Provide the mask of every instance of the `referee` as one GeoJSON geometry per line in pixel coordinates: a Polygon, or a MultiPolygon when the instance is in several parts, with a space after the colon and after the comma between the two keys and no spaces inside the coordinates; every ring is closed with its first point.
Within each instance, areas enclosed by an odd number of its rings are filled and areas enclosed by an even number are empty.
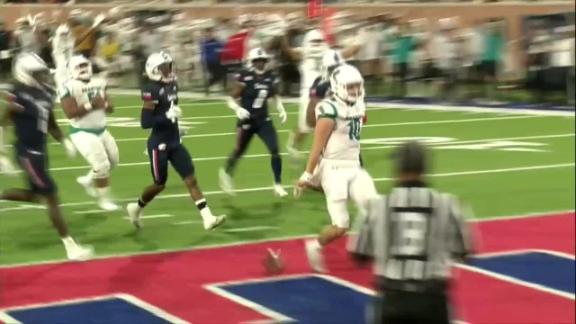
{"type": "Polygon", "coordinates": [[[374,260],[378,295],[375,301],[375,308],[373,322],[389,324],[400,323],[406,324],[415,323],[450,323],[450,312],[448,302],[448,286],[452,261],[463,261],[471,253],[471,248],[465,218],[456,197],[430,188],[425,181],[425,174],[428,168],[427,152],[423,146],[416,142],[408,142],[399,147],[393,154],[397,182],[390,194],[370,200],[366,217],[361,220],[358,236],[350,241],[350,251],[353,257],[360,262],[374,260]]]}

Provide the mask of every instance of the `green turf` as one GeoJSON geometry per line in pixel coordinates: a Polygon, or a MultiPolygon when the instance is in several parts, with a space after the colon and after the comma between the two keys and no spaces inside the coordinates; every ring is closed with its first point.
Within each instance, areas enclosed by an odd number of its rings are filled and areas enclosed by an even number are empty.
{"type": "MultiPolygon", "coordinates": [[[[175,172],[171,171],[167,190],[145,210],[147,215],[168,214],[173,217],[147,219],[143,230],[138,234],[123,217],[125,212],[80,214],[74,212],[96,209],[96,205],[75,182],[75,178],[89,170],[81,158],[67,159],[61,146],[54,143],[50,148],[52,173],[57,183],[71,231],[81,242],[94,245],[99,255],[124,254],[146,251],[187,248],[192,246],[316,233],[328,220],[323,197],[316,193],[307,194],[300,200],[274,198],[269,187],[272,183],[270,163],[263,145],[257,138],[239,165],[236,174],[236,186],[240,189],[255,189],[230,199],[219,193],[217,173],[234,144],[235,120],[221,102],[184,100],[185,121],[193,124],[184,142],[195,159],[197,174],[213,211],[230,215],[227,224],[220,230],[208,233],[203,230],[200,223],[178,224],[183,222],[199,221],[200,217],[175,172]],[[256,227],[267,227],[244,232],[226,232],[232,229],[256,227]]],[[[434,162],[432,184],[459,195],[474,209],[477,218],[574,209],[574,118],[499,114],[390,109],[369,110],[369,122],[363,133],[363,156],[368,170],[377,181],[377,188],[384,193],[391,185],[388,155],[393,144],[390,138],[444,138],[445,144],[433,144],[434,162]],[[486,146],[496,142],[503,147],[497,148],[486,146]],[[527,148],[541,151],[509,151],[527,148]],[[375,143],[375,139],[389,140],[375,143]],[[455,148],[455,144],[468,146],[455,148]],[[533,167],[541,169],[517,169],[533,167]]],[[[64,258],[63,249],[43,210],[30,208],[17,203],[0,202],[0,265],[64,258]]],[[[118,108],[111,123],[116,126],[119,120],[137,127],[109,127],[119,144],[122,164],[113,172],[113,192],[123,204],[138,197],[143,187],[151,182],[147,157],[143,154],[147,132],[138,128],[140,110],[138,98],[133,96],[116,96],[114,102],[118,108]]],[[[282,148],[297,118],[295,105],[289,104],[289,124],[278,126],[282,148]]],[[[293,168],[284,155],[284,184],[289,185],[301,174],[303,165],[293,168]]],[[[0,176],[0,189],[22,185],[22,179],[0,176]]]]}

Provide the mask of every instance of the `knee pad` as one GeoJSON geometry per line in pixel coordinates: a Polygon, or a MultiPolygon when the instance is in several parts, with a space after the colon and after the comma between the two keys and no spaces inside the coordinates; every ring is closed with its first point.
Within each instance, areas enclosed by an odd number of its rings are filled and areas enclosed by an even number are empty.
{"type": "Polygon", "coordinates": [[[93,166],[93,170],[94,178],[97,179],[101,179],[109,177],[111,168],[111,165],[109,161],[104,161],[100,163],[97,163],[99,164],[93,166]]]}

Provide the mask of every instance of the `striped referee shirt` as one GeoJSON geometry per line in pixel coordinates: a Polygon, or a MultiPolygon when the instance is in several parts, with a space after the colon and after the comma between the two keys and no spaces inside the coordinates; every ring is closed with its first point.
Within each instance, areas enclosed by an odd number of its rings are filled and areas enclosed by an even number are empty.
{"type": "Polygon", "coordinates": [[[376,275],[385,279],[411,281],[416,280],[447,279],[450,274],[450,267],[454,259],[461,260],[471,253],[471,246],[463,212],[455,196],[439,192],[427,187],[423,182],[412,182],[394,188],[389,195],[377,197],[370,201],[367,214],[360,222],[358,236],[351,240],[350,250],[355,256],[372,258],[375,262],[374,269],[376,275]]]}

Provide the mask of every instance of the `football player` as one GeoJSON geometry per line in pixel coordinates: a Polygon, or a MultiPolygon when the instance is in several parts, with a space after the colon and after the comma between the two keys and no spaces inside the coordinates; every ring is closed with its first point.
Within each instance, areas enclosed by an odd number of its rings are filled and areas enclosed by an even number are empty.
{"type": "Polygon", "coordinates": [[[113,211],[120,208],[112,200],[110,192],[110,172],[119,163],[119,151],[115,140],[106,127],[107,123],[106,114],[113,112],[113,107],[106,93],[106,81],[97,77],[93,77],[91,62],[82,55],[74,55],[68,62],[69,78],[59,91],[62,107],[65,114],[70,121],[71,131],[70,137],[76,148],[89,164],[91,168],[85,176],[78,177],[77,181],[91,197],[96,197],[100,208],[106,211],[113,211]]]}
{"type": "Polygon", "coordinates": [[[313,172],[318,176],[321,188],[324,192],[331,224],[322,230],[318,238],[306,241],[306,251],[310,265],[317,272],[326,272],[321,252],[322,248],[331,242],[345,235],[350,225],[350,218],[347,206],[347,202],[350,198],[355,201],[361,213],[368,199],[377,194],[372,178],[361,166],[360,159],[360,136],[365,112],[363,78],[357,69],[349,65],[343,65],[335,69],[331,76],[331,97],[323,100],[316,108],[316,123],[313,144],[305,171],[298,181],[295,192],[296,196],[306,187],[312,188],[316,186],[313,172]]]}
{"type": "MultiPolygon", "coordinates": [[[[283,50],[288,52],[293,59],[300,62],[301,86],[300,94],[298,127],[290,134],[287,146],[288,151],[292,158],[297,158],[306,136],[312,129],[307,122],[307,110],[310,97],[310,89],[316,79],[322,75],[322,60],[325,53],[330,48],[322,32],[318,29],[312,29],[305,34],[303,42],[303,46],[297,49],[289,48],[287,44],[287,40],[283,40],[283,50]]],[[[343,57],[348,57],[355,54],[361,47],[357,44],[346,48],[342,52],[343,57]]]]}
{"type": "Polygon", "coordinates": [[[214,229],[224,223],[226,215],[217,216],[213,215],[195,177],[195,171],[190,154],[182,143],[178,125],[178,120],[183,113],[178,106],[178,86],[175,75],[173,59],[167,52],[155,52],[148,57],[145,66],[145,70],[149,81],[142,89],[143,108],[141,114],[141,126],[145,129],[151,129],[147,144],[153,182],[150,186],[146,187],[137,202],[128,204],[127,211],[131,221],[137,229],[141,227],[141,217],[143,210],[158,194],[164,190],[168,175],[168,165],[171,164],[183,180],[202,217],[204,228],[208,230],[214,229]]]}
{"type": "Polygon", "coordinates": [[[67,139],[63,135],[55,120],[53,109],[54,91],[46,85],[49,74],[49,70],[45,62],[34,53],[22,53],[16,59],[13,69],[15,83],[8,92],[8,104],[7,113],[14,126],[15,136],[15,143],[14,147],[18,163],[25,173],[28,184],[28,189],[8,189],[0,194],[0,199],[6,200],[28,202],[39,202],[43,199],[46,204],[51,221],[61,238],[69,260],[87,260],[94,254],[92,248],[79,245],[69,234],[59,206],[60,201],[57,192],[57,188],[48,170],[47,139],[47,133],[64,145],[70,157],[75,153],[73,144],[67,139]]]}
{"type": "Polygon", "coordinates": [[[219,175],[221,189],[229,194],[234,194],[232,176],[237,163],[248,147],[255,134],[264,142],[271,156],[271,165],[274,176],[274,184],[273,188],[274,194],[280,197],[284,197],[288,195],[281,184],[282,161],[279,151],[277,134],[268,110],[268,99],[274,97],[281,124],[287,121],[287,115],[277,91],[278,79],[267,67],[269,56],[262,48],[255,48],[250,51],[248,57],[248,68],[238,74],[236,84],[228,101],[229,108],[233,110],[238,117],[236,145],[226,164],[225,168],[221,169],[219,175]]]}

